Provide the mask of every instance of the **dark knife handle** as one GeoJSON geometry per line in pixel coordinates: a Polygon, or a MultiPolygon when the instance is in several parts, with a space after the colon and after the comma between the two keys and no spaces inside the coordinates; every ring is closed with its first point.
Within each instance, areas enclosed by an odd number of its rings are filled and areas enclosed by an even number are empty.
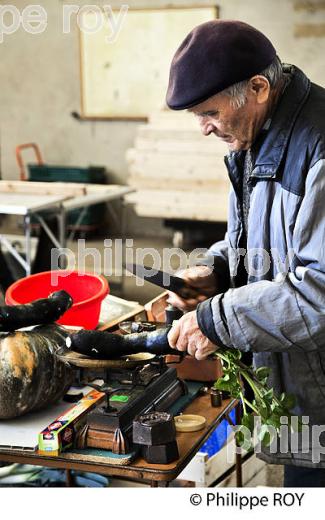
{"type": "Polygon", "coordinates": [[[184,299],[196,298],[200,293],[197,289],[191,286],[183,279],[179,277],[175,276],[174,276],[170,278],[170,283],[168,288],[166,287],[168,290],[175,293],[184,299]]]}
{"type": "Polygon", "coordinates": [[[173,323],[173,321],[180,319],[183,315],[183,311],[174,306],[170,305],[168,305],[165,310],[166,324],[168,325],[172,325],[173,323]]]}

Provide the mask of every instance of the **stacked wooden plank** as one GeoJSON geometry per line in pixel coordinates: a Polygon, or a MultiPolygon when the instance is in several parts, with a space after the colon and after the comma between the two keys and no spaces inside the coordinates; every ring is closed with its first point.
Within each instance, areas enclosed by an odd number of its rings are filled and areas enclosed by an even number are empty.
{"type": "Polygon", "coordinates": [[[213,135],[205,137],[201,134],[198,122],[192,114],[185,112],[173,112],[166,109],[152,115],[147,124],[138,127],[134,148],[127,151],[127,158],[129,170],[128,184],[137,191],[127,197],[130,202],[134,203],[137,214],[141,216],[177,219],[184,219],[210,221],[227,221],[229,183],[223,157],[227,152],[226,146],[213,135]]]}

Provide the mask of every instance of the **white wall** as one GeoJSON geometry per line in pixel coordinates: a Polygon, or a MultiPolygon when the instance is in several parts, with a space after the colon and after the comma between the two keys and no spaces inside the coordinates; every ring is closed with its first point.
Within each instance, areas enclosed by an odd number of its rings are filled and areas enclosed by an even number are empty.
{"type": "MultiPolygon", "coordinates": [[[[130,7],[163,6],[167,3],[160,0],[113,2],[109,0],[95,0],[91,2],[82,0],[67,1],[43,0],[39,3],[48,11],[48,27],[42,35],[29,35],[21,29],[14,34],[6,37],[4,43],[0,44],[0,75],[1,79],[0,98],[1,166],[3,178],[18,178],[18,172],[14,154],[15,144],[31,141],[39,143],[47,162],[70,165],[86,165],[93,164],[104,165],[113,172],[115,180],[122,183],[126,181],[127,172],[125,158],[125,150],[132,146],[137,122],[78,122],[71,117],[70,112],[80,110],[79,61],[78,35],[75,25],[70,35],[62,34],[62,9],[64,4],[90,4],[118,6],[127,2],[130,7]]],[[[325,37],[297,38],[294,35],[298,23],[325,24],[325,9],[321,7],[313,12],[305,9],[296,10],[298,0],[219,0],[221,18],[241,19],[254,25],[270,37],[277,49],[282,60],[296,64],[305,70],[313,80],[325,85],[324,59],[325,49],[325,37]]],[[[10,3],[20,9],[34,2],[23,0],[0,3],[10,3]]],[[[216,3],[206,0],[193,0],[194,5],[207,5],[216,3]]],[[[191,5],[191,0],[177,0],[173,5],[191,5]]],[[[137,227],[134,220],[133,227],[137,227]]]]}

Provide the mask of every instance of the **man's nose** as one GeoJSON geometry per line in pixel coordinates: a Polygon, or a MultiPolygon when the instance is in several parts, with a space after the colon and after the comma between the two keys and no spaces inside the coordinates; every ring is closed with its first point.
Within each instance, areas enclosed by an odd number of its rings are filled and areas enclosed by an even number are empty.
{"type": "Polygon", "coordinates": [[[200,121],[200,125],[201,131],[204,136],[208,136],[209,135],[214,131],[214,127],[212,123],[207,119],[202,118],[200,121]]]}

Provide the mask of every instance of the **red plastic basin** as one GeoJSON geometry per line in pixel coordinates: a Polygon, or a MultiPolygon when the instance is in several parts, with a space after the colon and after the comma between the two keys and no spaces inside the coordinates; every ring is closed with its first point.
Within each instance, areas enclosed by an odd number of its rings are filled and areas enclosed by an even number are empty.
{"type": "Polygon", "coordinates": [[[26,304],[40,298],[45,298],[55,291],[64,290],[68,292],[73,299],[73,305],[58,321],[59,324],[68,325],[81,326],[87,329],[94,329],[98,324],[102,300],[104,299],[109,292],[109,286],[107,280],[102,276],[89,273],[83,273],[60,270],[62,271],[51,271],[43,272],[20,279],[9,287],[6,292],[5,298],[8,305],[26,304]]]}

